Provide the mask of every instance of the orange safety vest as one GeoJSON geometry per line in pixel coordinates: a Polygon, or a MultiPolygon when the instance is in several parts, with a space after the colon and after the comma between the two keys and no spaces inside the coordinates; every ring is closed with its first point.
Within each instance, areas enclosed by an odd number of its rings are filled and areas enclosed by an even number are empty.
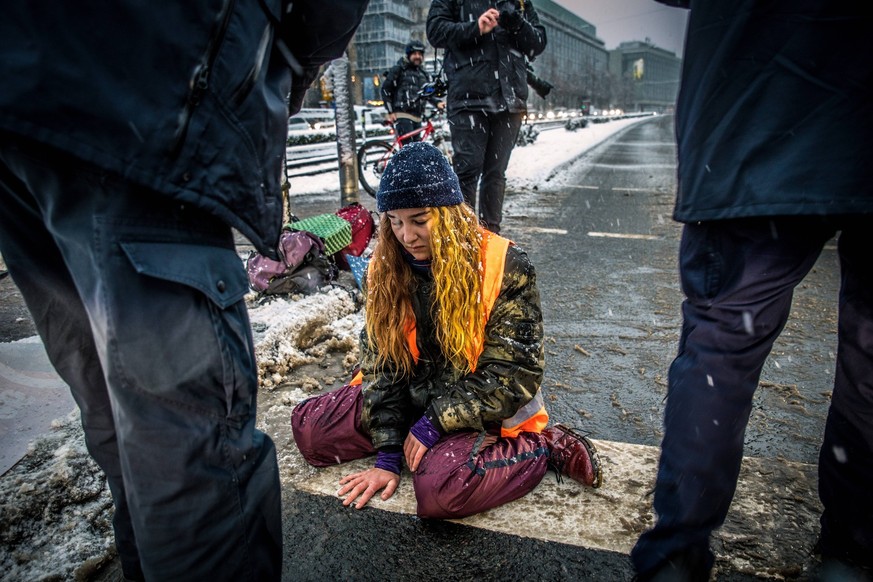
{"type": "MultiPolygon", "coordinates": [[[[510,244],[510,240],[482,229],[482,260],[483,264],[482,275],[483,317],[487,320],[499,294],[502,284],[507,250],[510,244]]],[[[544,400],[540,389],[538,387],[535,397],[521,408],[512,417],[502,421],[501,434],[503,438],[515,437],[522,432],[540,433],[547,425],[549,417],[544,405],[544,400]]],[[[415,320],[407,321],[406,331],[408,347],[416,362],[420,354],[417,345],[415,320]]],[[[474,364],[473,371],[475,371],[475,364],[484,349],[484,337],[478,337],[471,343],[470,350],[474,364]]],[[[363,376],[360,370],[352,380],[351,385],[362,384],[363,376]]]]}

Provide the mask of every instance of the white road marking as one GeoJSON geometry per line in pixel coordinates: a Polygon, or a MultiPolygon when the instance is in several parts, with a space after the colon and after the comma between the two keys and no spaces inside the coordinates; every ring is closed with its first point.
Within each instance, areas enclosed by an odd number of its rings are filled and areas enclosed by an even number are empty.
{"type": "MultiPolygon", "coordinates": [[[[598,490],[585,487],[565,476],[560,484],[550,470],[534,490],[520,499],[477,515],[453,521],[460,524],[512,535],[516,535],[588,548],[629,554],[640,533],[653,524],[652,491],[657,471],[659,447],[593,439],[600,456],[604,482],[598,490]]],[[[746,552],[726,557],[738,569],[753,567],[753,571],[763,571],[778,564],[771,563],[779,545],[772,535],[779,515],[787,505],[791,505],[793,526],[808,531],[812,544],[818,529],[820,509],[815,503],[798,503],[796,499],[808,499],[816,490],[816,466],[774,458],[744,457],[738,488],[730,510],[731,520],[747,531],[759,529],[762,536],[755,539],[757,561],[746,552]],[[791,478],[778,480],[788,486],[774,489],[772,480],[777,473],[791,478]]],[[[307,493],[336,497],[340,477],[372,467],[373,459],[369,458],[332,467],[314,470],[314,474],[294,482],[296,488],[307,493]]],[[[411,475],[405,467],[400,485],[390,500],[384,501],[374,496],[367,507],[414,516],[416,504],[411,475]]]]}
{"type": "Polygon", "coordinates": [[[627,239],[648,240],[660,240],[660,237],[655,235],[651,235],[627,233],[618,233],[596,232],[588,232],[588,236],[594,237],[613,238],[627,239]]]}
{"type": "Polygon", "coordinates": [[[565,235],[569,232],[564,229],[549,228],[541,227],[528,227],[524,229],[529,232],[533,232],[549,234],[558,234],[565,235]]]}

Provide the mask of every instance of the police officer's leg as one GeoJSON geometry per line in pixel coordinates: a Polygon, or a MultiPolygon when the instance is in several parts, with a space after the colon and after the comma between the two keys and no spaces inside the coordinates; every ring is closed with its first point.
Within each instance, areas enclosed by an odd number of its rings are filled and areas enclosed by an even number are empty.
{"type": "Polygon", "coordinates": [[[733,496],[742,459],[744,436],[753,398],[764,363],[789,314],[793,290],[813,266],[825,242],[833,235],[833,228],[818,219],[776,218],[718,221],[685,225],[680,252],[680,275],[686,299],[683,303],[683,327],[677,356],[671,365],[662,444],[654,503],[658,520],[653,529],[643,533],[632,553],[635,567],[644,579],[677,553],[690,553],[700,557],[697,566],[707,573],[713,561],[708,546],[710,533],[723,523],[733,496]]]}
{"type": "Polygon", "coordinates": [[[243,298],[248,291],[247,278],[235,249],[230,228],[199,210],[154,202],[154,193],[110,183],[104,192],[113,201],[96,211],[93,287],[99,302],[87,306],[94,326],[105,330],[104,361],[116,420],[125,483],[144,572],[153,580],[206,579],[218,575],[227,579],[278,580],[281,573],[281,514],[279,481],[275,449],[270,438],[255,429],[257,372],[249,320],[243,298]]]}
{"type": "Polygon", "coordinates": [[[873,247],[873,219],[858,217],[844,224],[839,242],[842,276],[839,312],[839,343],[833,396],[827,419],[819,464],[819,492],[824,508],[821,540],[819,546],[823,556],[838,559],[873,568],[873,498],[870,494],[873,489],[873,263],[870,259],[870,251],[873,247]]]}
{"type": "MultiPolygon", "coordinates": [[[[150,191],[134,187],[70,161],[58,173],[50,166],[19,174],[41,209],[48,232],[62,254],[88,316],[110,396],[123,482],[143,571],[151,579],[279,579],[281,567],[281,518],[278,473],[272,441],[254,428],[257,380],[250,326],[242,297],[247,293],[247,278],[234,248],[231,229],[199,210],[183,208],[150,191]]],[[[62,163],[60,154],[52,158],[52,165],[62,163]]]]}
{"type": "Polygon", "coordinates": [[[449,118],[453,152],[453,164],[455,172],[458,176],[462,192],[466,203],[476,211],[477,191],[485,160],[485,150],[488,142],[487,115],[480,111],[462,111],[453,113],[449,118]]]}
{"type": "Polygon", "coordinates": [[[498,114],[489,114],[488,119],[489,138],[486,148],[480,190],[480,205],[479,216],[485,226],[494,232],[499,233],[502,220],[506,180],[505,175],[514,146],[516,142],[521,125],[523,114],[503,112],[498,114]]]}
{"type": "MultiPolygon", "coordinates": [[[[80,411],[87,449],[106,475],[115,508],[113,519],[116,546],[125,578],[131,580],[143,579],[123,481],[115,429],[110,400],[87,314],[62,256],[61,251],[44,225],[40,206],[16,173],[47,172],[43,164],[20,151],[17,147],[7,145],[0,148],[0,233],[0,248],[7,266],[33,317],[49,358],[58,373],[69,386],[80,411]]],[[[61,183],[47,181],[42,188],[56,192],[61,183]]],[[[68,179],[61,173],[60,181],[68,179]]]]}

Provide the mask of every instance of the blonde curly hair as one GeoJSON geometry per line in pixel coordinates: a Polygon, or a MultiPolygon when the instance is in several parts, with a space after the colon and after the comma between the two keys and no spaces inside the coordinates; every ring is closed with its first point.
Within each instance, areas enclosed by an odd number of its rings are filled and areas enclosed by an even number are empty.
{"type": "MultiPolygon", "coordinates": [[[[475,369],[485,326],[482,298],[481,256],[482,234],[474,211],[466,204],[429,208],[433,222],[430,233],[431,261],[434,289],[431,299],[431,311],[443,355],[449,360],[460,376],[475,369]]],[[[383,214],[373,255],[368,271],[365,325],[370,348],[376,355],[376,369],[394,368],[401,376],[411,376],[415,361],[407,343],[407,335],[415,319],[412,307],[413,273],[411,267],[404,258],[401,245],[391,228],[390,220],[383,214]]]]}

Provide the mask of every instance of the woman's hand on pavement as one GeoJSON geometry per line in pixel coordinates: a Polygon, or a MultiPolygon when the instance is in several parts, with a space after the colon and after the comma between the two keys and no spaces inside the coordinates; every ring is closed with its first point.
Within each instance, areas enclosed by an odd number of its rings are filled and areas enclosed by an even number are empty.
{"type": "Polygon", "coordinates": [[[383,490],[380,498],[384,501],[391,497],[399,484],[400,476],[390,471],[377,468],[372,468],[365,471],[349,475],[340,479],[341,487],[337,494],[341,497],[348,494],[343,501],[344,506],[354,505],[355,509],[362,509],[377,492],[383,490]]]}

